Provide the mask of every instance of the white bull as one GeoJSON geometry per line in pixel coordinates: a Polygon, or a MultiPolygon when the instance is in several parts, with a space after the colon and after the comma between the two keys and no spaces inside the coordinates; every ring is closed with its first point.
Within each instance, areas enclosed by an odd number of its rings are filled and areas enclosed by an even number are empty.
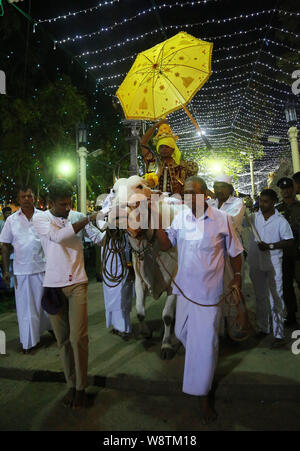
{"type": "Polygon", "coordinates": [[[150,195],[156,206],[155,209],[163,220],[163,228],[168,227],[174,217],[182,207],[178,199],[172,199],[172,202],[149,189],[142,177],[133,176],[128,179],[120,179],[114,186],[115,197],[112,210],[109,216],[109,224],[117,218],[118,222],[118,227],[127,229],[129,236],[129,241],[133,250],[133,265],[135,273],[136,304],[137,316],[140,323],[140,330],[143,336],[150,337],[151,333],[145,321],[145,299],[148,293],[156,300],[166,291],[167,296],[162,315],[164,326],[164,332],[161,349],[161,358],[166,359],[172,358],[178,343],[172,332],[172,327],[175,315],[176,295],[172,294],[171,283],[177,272],[177,248],[175,247],[165,252],[160,251],[158,243],[155,237],[155,224],[148,227],[150,217],[142,218],[141,211],[148,212],[147,207],[142,210],[143,199],[150,200],[150,195]],[[167,272],[163,266],[167,268],[167,272]]]}

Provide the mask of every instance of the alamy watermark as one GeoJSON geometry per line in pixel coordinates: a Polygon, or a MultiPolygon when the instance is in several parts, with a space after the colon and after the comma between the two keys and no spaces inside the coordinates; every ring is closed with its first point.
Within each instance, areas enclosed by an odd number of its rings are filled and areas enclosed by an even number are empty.
{"type": "MultiPolygon", "coordinates": [[[[156,230],[160,228],[165,229],[169,227],[176,215],[176,222],[173,226],[177,229],[184,229],[185,236],[187,240],[194,240],[202,237],[204,229],[204,221],[195,221],[195,218],[204,218],[205,202],[204,194],[185,194],[182,199],[181,196],[176,194],[170,197],[161,194],[155,193],[148,196],[142,193],[134,193],[128,195],[127,186],[122,186],[118,191],[117,196],[113,198],[110,206],[105,210],[108,217],[108,228],[115,229],[127,230],[133,237],[140,231],[149,229],[156,230]]],[[[100,221],[104,219],[105,213],[99,212],[97,216],[97,225],[101,229],[100,221]]]]}
{"type": "Polygon", "coordinates": [[[4,71],[0,70],[0,94],[4,94],[5,96],[6,92],[6,76],[4,71]]]}
{"type": "Polygon", "coordinates": [[[291,336],[292,339],[296,340],[292,345],[291,349],[293,354],[295,355],[299,355],[300,353],[300,330],[294,330],[291,336]]]}
{"type": "Polygon", "coordinates": [[[4,331],[0,330],[0,355],[5,355],[6,353],[6,335],[4,331]]]}

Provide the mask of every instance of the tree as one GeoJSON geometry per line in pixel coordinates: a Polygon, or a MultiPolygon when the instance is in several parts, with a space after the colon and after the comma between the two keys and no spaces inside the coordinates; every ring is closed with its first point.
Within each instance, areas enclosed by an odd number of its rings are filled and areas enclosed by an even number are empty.
{"type": "MultiPolygon", "coordinates": [[[[123,137],[119,118],[112,104],[112,98],[95,88],[95,81],[85,77],[85,71],[60,49],[54,51],[48,36],[40,26],[34,35],[28,29],[26,20],[13,8],[7,8],[5,16],[1,18],[1,46],[0,50],[1,68],[7,76],[7,95],[0,96],[0,186],[1,192],[0,201],[11,201],[15,193],[16,186],[29,181],[40,195],[45,196],[47,186],[57,174],[56,167],[61,158],[70,160],[76,169],[76,141],[75,130],[78,123],[85,120],[90,130],[88,149],[89,153],[98,148],[103,149],[103,154],[95,158],[89,157],[87,161],[88,193],[95,197],[99,192],[105,192],[113,183],[113,167],[127,150],[128,146],[123,137]]],[[[76,185],[76,170],[71,179],[76,185]]]]}
{"type": "Polygon", "coordinates": [[[218,172],[232,176],[235,183],[238,183],[239,175],[243,173],[245,166],[249,165],[249,161],[251,156],[256,160],[262,158],[264,154],[263,147],[259,144],[259,140],[254,137],[251,143],[246,143],[241,139],[237,140],[236,147],[219,148],[215,151],[216,157],[212,157],[211,153],[206,149],[201,148],[197,149],[194,159],[198,162],[200,172],[205,178],[208,184],[212,184],[215,177],[218,172]]]}
{"type": "Polygon", "coordinates": [[[1,150],[1,167],[0,182],[4,187],[6,201],[11,200],[11,195],[15,194],[13,187],[7,188],[6,180],[14,180],[13,185],[25,184],[29,182],[35,190],[45,195],[47,186],[56,175],[56,163],[61,158],[69,158],[75,162],[76,151],[75,127],[78,121],[84,120],[87,114],[87,104],[85,99],[72,84],[68,77],[64,77],[53,83],[48,83],[43,87],[35,92],[36,95],[24,99],[8,95],[3,97],[0,104],[1,126],[2,131],[0,140],[1,150]]]}

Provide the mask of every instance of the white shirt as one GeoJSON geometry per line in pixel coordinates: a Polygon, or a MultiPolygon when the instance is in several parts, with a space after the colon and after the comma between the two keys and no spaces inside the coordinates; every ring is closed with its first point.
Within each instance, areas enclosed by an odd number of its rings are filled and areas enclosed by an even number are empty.
{"type": "MultiPolygon", "coordinates": [[[[232,219],[235,230],[241,237],[243,219],[245,212],[245,206],[243,200],[240,198],[238,198],[230,195],[226,202],[223,203],[220,210],[225,211],[232,219]]],[[[209,206],[213,207],[218,209],[218,199],[209,199],[207,202],[209,206]]]]}
{"type": "MultiPolygon", "coordinates": [[[[46,287],[62,287],[72,285],[78,283],[83,283],[88,281],[84,266],[84,259],[82,243],[83,230],[75,234],[72,224],[86,218],[82,213],[71,211],[67,219],[56,217],[49,210],[39,214],[34,217],[34,226],[37,233],[40,238],[46,257],[46,271],[43,285],[46,287]]],[[[84,229],[91,241],[95,243],[100,243],[105,235],[92,225],[88,224],[84,229]]]]}
{"type": "MultiPolygon", "coordinates": [[[[191,210],[187,208],[183,209],[174,219],[171,225],[166,231],[173,246],[177,244],[178,250],[178,272],[175,280],[177,285],[182,289],[185,295],[194,301],[204,304],[214,304],[223,292],[224,259],[226,252],[231,257],[235,257],[243,252],[243,248],[237,235],[234,231],[231,219],[226,213],[209,206],[203,216],[199,218],[194,217],[191,210]]],[[[173,289],[173,294],[181,294],[175,285],[173,289]]]]}
{"type": "MultiPolygon", "coordinates": [[[[251,215],[250,219],[253,223],[262,241],[266,243],[275,243],[284,240],[293,239],[293,234],[290,226],[287,220],[275,209],[275,213],[266,221],[261,211],[261,210],[251,215]]],[[[274,266],[282,264],[283,249],[277,249],[266,251],[260,251],[258,247],[257,243],[252,232],[250,239],[248,258],[249,265],[259,268],[261,270],[269,270],[274,268],[274,266]]]]}
{"type": "Polygon", "coordinates": [[[32,217],[29,221],[20,208],[18,211],[8,217],[0,235],[0,242],[10,244],[14,247],[14,258],[13,269],[15,275],[27,275],[39,273],[45,271],[45,257],[40,240],[33,226],[33,220],[40,212],[40,210],[35,209],[32,217]]]}

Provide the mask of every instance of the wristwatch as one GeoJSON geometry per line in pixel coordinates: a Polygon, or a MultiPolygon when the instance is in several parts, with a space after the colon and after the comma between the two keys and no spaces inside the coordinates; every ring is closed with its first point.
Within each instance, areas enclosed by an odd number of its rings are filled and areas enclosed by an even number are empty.
{"type": "Polygon", "coordinates": [[[273,244],[269,244],[269,248],[270,250],[274,250],[275,249],[275,245],[273,244]]]}

